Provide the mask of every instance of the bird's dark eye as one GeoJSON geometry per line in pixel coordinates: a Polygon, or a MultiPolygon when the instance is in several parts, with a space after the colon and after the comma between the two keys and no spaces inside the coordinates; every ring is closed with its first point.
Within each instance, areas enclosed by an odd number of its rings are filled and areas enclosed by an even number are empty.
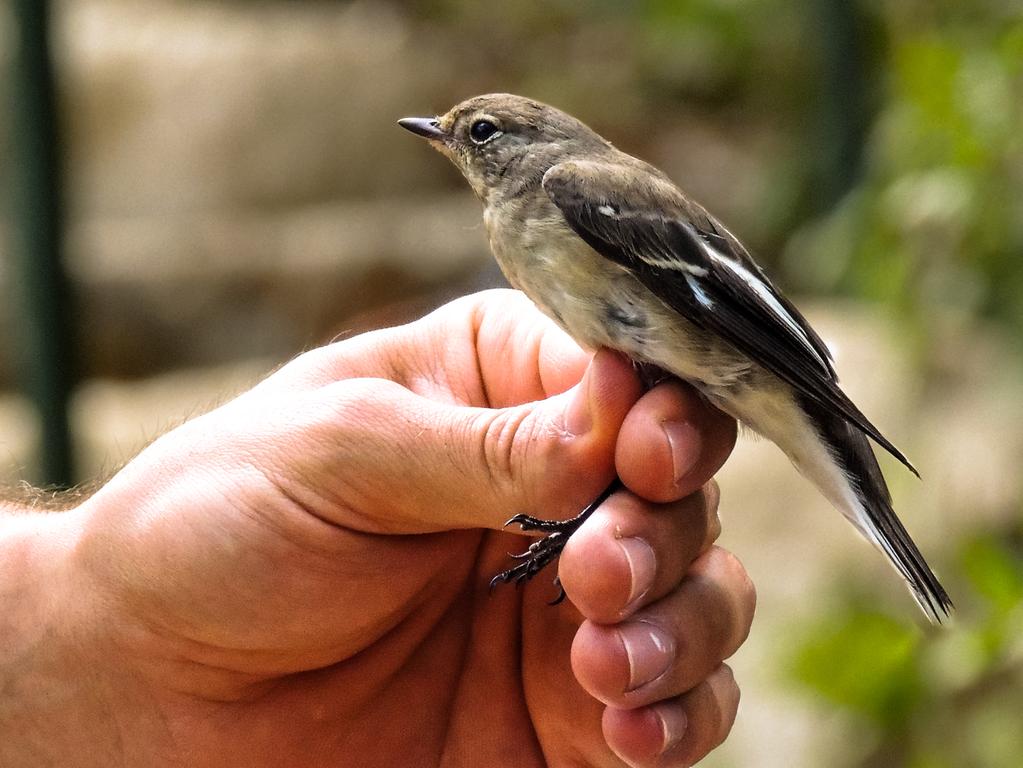
{"type": "Polygon", "coordinates": [[[488,120],[481,119],[474,122],[470,128],[470,136],[473,142],[480,144],[484,143],[498,133],[498,129],[496,125],[488,120]]]}

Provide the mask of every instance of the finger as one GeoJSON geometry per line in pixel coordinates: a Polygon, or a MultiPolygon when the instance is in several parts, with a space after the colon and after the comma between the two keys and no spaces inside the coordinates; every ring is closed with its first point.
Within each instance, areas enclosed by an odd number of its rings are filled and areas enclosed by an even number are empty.
{"type": "Polygon", "coordinates": [[[540,312],[525,295],[517,291],[491,291],[481,295],[475,334],[480,375],[491,407],[504,407],[526,401],[545,398],[565,391],[579,382],[592,355],[584,350],[548,316],[540,312]],[[536,374],[532,376],[522,376],[524,371],[536,374]]]}
{"type": "Polygon", "coordinates": [[[625,420],[616,449],[616,465],[619,475],[627,487],[641,497],[660,502],[667,502],[683,498],[703,486],[722,465],[734,446],[736,435],[735,421],[712,406],[691,387],[677,380],[658,385],[644,396],[625,420]]]}
{"type": "Polygon", "coordinates": [[[581,685],[592,695],[605,703],[622,708],[633,708],[678,695],[694,687],[725,659],[732,655],[747,637],[755,608],[755,591],[743,567],[733,555],[718,547],[712,547],[694,563],[687,577],[675,592],[642,610],[622,624],[602,625],[587,621],[581,625],[574,642],[571,657],[574,672],[581,685]]]}
{"type": "Polygon", "coordinates": [[[677,588],[696,557],[712,545],[720,533],[721,527],[717,512],[719,496],[717,484],[713,480],[702,489],[680,501],[661,505],[646,501],[628,492],[617,493],[600,506],[569,540],[561,556],[559,574],[564,591],[584,617],[599,623],[618,622],[677,588]]]}
{"type": "Polygon", "coordinates": [[[740,698],[740,691],[730,668],[722,664],[698,686],[683,696],[645,707],[629,710],[607,707],[602,718],[603,733],[610,748],[627,764],[636,768],[650,767],[692,766],[723,742],[734,724],[740,698]]]}
{"type": "Polygon", "coordinates": [[[481,407],[503,407],[539,400],[565,391],[579,382],[591,357],[519,291],[493,289],[452,301],[412,324],[365,333],[307,352],[277,372],[260,386],[265,389],[286,387],[312,389],[346,378],[383,378],[399,384],[414,392],[439,401],[481,407]]]}
{"type": "Polygon", "coordinates": [[[338,382],[296,400],[296,410],[277,417],[301,444],[282,457],[277,443],[262,441],[252,449],[271,452],[260,464],[279,468],[290,488],[304,487],[307,499],[328,501],[324,514],[339,523],[374,532],[415,532],[477,527],[500,528],[511,515],[524,511],[548,517],[573,515],[605,487],[613,475],[614,443],[624,417],[641,394],[641,386],[630,363],[617,354],[605,350],[596,354],[581,383],[570,391],[542,401],[505,409],[484,409],[446,405],[412,393],[389,381],[361,379],[338,382]]]}

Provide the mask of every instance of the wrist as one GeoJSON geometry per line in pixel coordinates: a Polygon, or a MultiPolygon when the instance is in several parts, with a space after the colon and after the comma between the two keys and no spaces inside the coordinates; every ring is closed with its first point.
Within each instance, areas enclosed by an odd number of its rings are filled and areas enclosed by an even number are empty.
{"type": "Polygon", "coordinates": [[[111,677],[105,673],[116,657],[108,651],[104,652],[100,629],[108,622],[94,593],[76,571],[74,553],[84,518],[79,511],[38,512],[6,504],[0,507],[0,594],[3,606],[0,616],[0,710],[0,765],[11,767],[59,764],[94,765],[119,764],[123,755],[118,736],[119,723],[112,706],[118,702],[111,695],[111,677]]]}
{"type": "Polygon", "coordinates": [[[4,502],[0,507],[0,592],[3,596],[4,609],[0,613],[0,635],[5,639],[0,645],[0,670],[9,671],[11,665],[25,660],[36,649],[51,644],[55,635],[59,635],[69,616],[67,601],[68,569],[74,544],[74,534],[69,513],[46,513],[4,502]]]}

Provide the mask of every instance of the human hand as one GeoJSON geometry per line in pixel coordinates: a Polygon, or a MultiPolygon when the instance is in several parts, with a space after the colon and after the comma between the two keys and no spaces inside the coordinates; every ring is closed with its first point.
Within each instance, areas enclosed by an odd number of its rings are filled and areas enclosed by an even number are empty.
{"type": "Polygon", "coordinates": [[[168,433],[145,450],[90,500],[52,522],[48,544],[26,560],[52,588],[45,634],[59,639],[19,668],[25,680],[44,671],[61,689],[58,712],[37,712],[14,745],[0,746],[3,765],[39,764],[38,756],[50,753],[73,765],[455,765],[635,765],[691,765],[725,737],[734,716],[739,692],[723,662],[745,638],[753,612],[753,589],[740,564],[712,543],[718,534],[716,487],[708,483],[734,444],[734,424],[679,384],[664,384],[645,394],[628,362],[605,350],[590,359],[518,294],[505,290],[460,299],[417,323],[353,338],[303,355],[239,398],[168,433]],[[555,592],[546,573],[518,591],[505,587],[488,596],[487,582],[527,540],[501,527],[516,512],[569,517],[599,493],[617,471],[629,489],[610,498],[573,537],[561,558],[560,572],[570,603],[547,607],[555,592]],[[679,739],[662,756],[666,733],[679,739]]]}

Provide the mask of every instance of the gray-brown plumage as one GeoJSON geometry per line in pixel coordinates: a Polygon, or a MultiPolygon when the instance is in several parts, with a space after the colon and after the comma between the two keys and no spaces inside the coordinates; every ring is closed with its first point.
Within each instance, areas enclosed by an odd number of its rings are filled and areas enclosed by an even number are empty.
{"type": "MultiPolygon", "coordinates": [[[[460,169],[484,205],[484,219],[494,255],[511,284],[520,289],[585,347],[611,347],[692,383],[712,403],[779,446],[795,465],[860,531],[889,557],[930,619],[936,622],[952,608],[949,598],[892,509],[889,493],[867,438],[872,439],[915,473],[915,469],[840,389],[828,349],[797,309],[775,288],[739,241],[701,206],[691,200],[657,168],[620,151],[577,119],[545,104],[509,94],[494,94],[468,99],[438,118],[405,118],[400,125],[426,138],[460,169]]],[[[519,573],[529,577],[563,546],[563,540],[533,546],[545,556],[519,573]]],[[[562,534],[572,531],[521,516],[529,526],[562,534]]]]}

